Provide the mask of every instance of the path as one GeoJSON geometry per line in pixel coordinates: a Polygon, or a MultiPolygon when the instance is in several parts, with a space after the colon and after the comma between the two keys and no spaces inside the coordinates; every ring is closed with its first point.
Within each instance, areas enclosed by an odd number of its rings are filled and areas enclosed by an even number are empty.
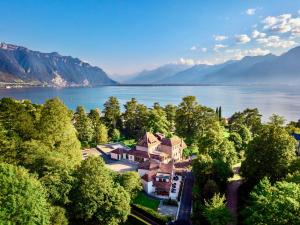
{"type": "MultiPolygon", "coordinates": [[[[233,180],[228,183],[227,186],[227,206],[232,214],[234,218],[234,222],[231,224],[235,224],[237,223],[238,209],[238,190],[240,186],[243,182],[243,180],[239,179],[235,180],[233,180]]],[[[239,174],[239,167],[233,169],[235,174],[239,174]]]]}
{"type": "Polygon", "coordinates": [[[184,186],[182,192],[181,201],[178,215],[177,219],[176,224],[182,224],[189,225],[191,224],[190,220],[192,204],[192,189],[194,181],[194,178],[192,172],[188,172],[185,179],[184,184],[184,186]]]}

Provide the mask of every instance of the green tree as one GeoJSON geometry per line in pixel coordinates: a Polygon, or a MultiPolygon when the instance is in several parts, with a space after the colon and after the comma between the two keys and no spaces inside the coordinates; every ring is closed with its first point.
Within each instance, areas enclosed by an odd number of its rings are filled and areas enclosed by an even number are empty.
{"type": "Polygon", "coordinates": [[[167,135],[170,132],[169,127],[170,129],[170,125],[166,117],[166,114],[164,110],[159,108],[155,108],[151,110],[150,109],[148,120],[147,129],[152,132],[155,133],[159,132],[160,133],[167,135]]]}
{"type": "Polygon", "coordinates": [[[55,206],[51,208],[51,213],[50,224],[53,225],[67,225],[69,224],[68,220],[66,216],[66,210],[64,208],[57,206],[55,206]]]}
{"type": "Polygon", "coordinates": [[[241,168],[241,172],[243,176],[255,183],[261,179],[266,176],[270,178],[272,182],[276,181],[284,177],[288,172],[289,167],[291,163],[296,158],[295,151],[296,141],[288,133],[284,128],[276,126],[271,126],[265,125],[261,130],[259,134],[249,143],[249,147],[245,153],[245,161],[242,162],[241,168]]]}
{"type": "Polygon", "coordinates": [[[232,127],[233,126],[240,125],[244,125],[251,131],[252,135],[256,135],[259,131],[261,127],[262,123],[261,120],[262,116],[259,112],[257,108],[251,109],[248,108],[241,112],[234,113],[230,119],[229,124],[230,130],[232,127]]]}
{"type": "Polygon", "coordinates": [[[175,131],[176,115],[177,106],[171,104],[167,104],[164,108],[165,114],[166,112],[166,117],[170,125],[170,129],[171,131],[175,131]]]}
{"type": "Polygon", "coordinates": [[[205,202],[205,205],[203,209],[203,214],[207,221],[212,225],[226,225],[233,221],[232,217],[230,213],[230,212],[226,206],[225,201],[225,197],[220,195],[221,194],[215,194],[211,200],[205,202]]]}
{"type": "Polygon", "coordinates": [[[101,123],[101,118],[100,113],[101,113],[99,109],[97,108],[95,109],[91,109],[88,115],[88,116],[91,121],[93,129],[95,130],[99,123],[101,123]]]}
{"type": "Polygon", "coordinates": [[[77,138],[76,134],[76,130],[71,122],[72,118],[72,114],[62,102],[57,98],[46,101],[44,105],[41,112],[41,117],[39,123],[39,139],[54,153],[61,154],[64,158],[64,160],[70,168],[72,168],[77,165],[81,162],[82,156],[80,149],[80,144],[77,138]]]}
{"type": "Polygon", "coordinates": [[[284,126],[286,120],[285,120],[283,116],[275,115],[277,114],[272,114],[272,115],[269,119],[268,125],[269,123],[269,125],[280,126],[284,126]]]}
{"type": "Polygon", "coordinates": [[[128,192],[132,200],[133,199],[134,199],[139,191],[142,190],[142,185],[140,177],[138,173],[133,171],[129,171],[131,172],[128,172],[121,174],[118,181],[123,188],[128,192]]]}
{"type": "Polygon", "coordinates": [[[73,216],[83,224],[99,224],[116,225],[125,222],[130,211],[130,196],[124,189],[124,188],[114,182],[109,170],[106,168],[102,159],[98,157],[88,157],[88,159],[84,160],[78,169],[75,174],[76,181],[71,194],[72,203],[71,207],[73,216]]]}
{"type": "Polygon", "coordinates": [[[109,130],[110,134],[112,133],[113,129],[119,128],[117,126],[120,121],[121,114],[120,109],[120,105],[118,99],[115,97],[109,97],[109,98],[104,104],[104,112],[103,110],[104,116],[104,121],[106,125],[109,130]]]}
{"type": "Polygon", "coordinates": [[[111,139],[114,141],[119,141],[121,137],[121,134],[119,130],[117,129],[113,129],[111,136],[111,139]]]}
{"type": "Polygon", "coordinates": [[[10,164],[0,163],[0,224],[8,224],[37,225],[46,225],[50,224],[50,215],[49,211],[50,207],[47,202],[46,193],[39,181],[34,177],[27,172],[24,168],[11,165],[10,164]]]}
{"type": "Polygon", "coordinates": [[[92,141],[94,133],[92,121],[90,119],[87,115],[84,108],[82,106],[78,106],[74,115],[74,119],[75,121],[74,125],[77,131],[77,135],[79,140],[80,140],[83,145],[87,145],[92,141]]]}
{"type": "Polygon", "coordinates": [[[244,219],[245,217],[244,224],[255,225],[263,224],[274,225],[282,225],[289,224],[293,225],[300,224],[300,203],[300,185],[294,183],[282,182],[278,182],[272,186],[270,182],[265,178],[257,185],[251,193],[249,203],[245,210],[243,211],[244,219]]]}
{"type": "Polygon", "coordinates": [[[105,125],[101,123],[100,123],[96,126],[95,133],[95,139],[97,144],[103,144],[108,142],[108,131],[105,125]]]}

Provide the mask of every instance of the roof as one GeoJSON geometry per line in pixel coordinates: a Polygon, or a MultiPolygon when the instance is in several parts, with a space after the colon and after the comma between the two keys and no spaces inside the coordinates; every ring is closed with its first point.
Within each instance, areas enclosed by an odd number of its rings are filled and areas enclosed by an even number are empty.
{"type": "Polygon", "coordinates": [[[148,173],[143,175],[141,178],[142,179],[147,182],[153,181],[155,177],[156,173],[154,172],[150,172],[148,173]]]}
{"type": "Polygon", "coordinates": [[[150,158],[149,154],[147,153],[149,152],[133,149],[130,151],[128,151],[128,155],[132,155],[143,158],[150,158]]]}
{"type": "Polygon", "coordinates": [[[173,162],[169,162],[168,164],[162,163],[160,163],[158,171],[160,173],[167,173],[171,174],[173,170],[174,166],[173,162]]]}
{"type": "Polygon", "coordinates": [[[169,181],[170,182],[166,182],[154,181],[154,185],[156,188],[157,189],[162,190],[168,192],[169,192],[171,186],[171,182],[169,181]]]}
{"type": "Polygon", "coordinates": [[[300,134],[294,133],[292,133],[292,136],[298,141],[300,141],[300,134]]]}
{"type": "Polygon", "coordinates": [[[120,154],[126,153],[129,151],[127,149],[121,148],[116,148],[118,149],[113,149],[115,150],[111,151],[111,153],[120,154]]]}
{"type": "Polygon", "coordinates": [[[162,141],[162,145],[171,146],[171,147],[176,145],[180,145],[182,148],[186,148],[187,147],[184,141],[182,141],[184,140],[178,137],[179,136],[174,135],[173,137],[169,138],[163,138],[162,141]]]}
{"type": "Polygon", "coordinates": [[[139,140],[137,144],[138,146],[147,147],[160,144],[160,141],[150,132],[146,132],[146,134],[140,139],[139,140]]]}
{"type": "Polygon", "coordinates": [[[157,160],[150,159],[146,161],[145,161],[141,163],[140,163],[138,168],[140,169],[151,170],[157,170],[159,167],[159,162],[155,161],[157,160]]]}

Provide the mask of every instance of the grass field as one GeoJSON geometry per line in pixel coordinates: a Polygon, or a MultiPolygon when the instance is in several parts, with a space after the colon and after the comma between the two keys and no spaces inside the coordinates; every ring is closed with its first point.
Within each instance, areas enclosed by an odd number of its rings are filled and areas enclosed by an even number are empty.
{"type": "Polygon", "coordinates": [[[120,142],[125,145],[131,148],[132,146],[133,148],[136,144],[137,143],[136,140],[132,139],[123,139],[125,140],[121,140],[120,142]]]}
{"type": "Polygon", "coordinates": [[[149,197],[143,192],[139,192],[138,196],[133,200],[133,204],[141,205],[148,208],[155,210],[157,210],[158,207],[160,202],[159,200],[153,199],[149,197]]]}

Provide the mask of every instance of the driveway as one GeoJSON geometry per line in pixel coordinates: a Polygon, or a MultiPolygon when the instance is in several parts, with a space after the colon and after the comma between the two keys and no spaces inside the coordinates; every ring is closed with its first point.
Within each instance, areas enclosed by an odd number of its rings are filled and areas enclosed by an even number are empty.
{"type": "Polygon", "coordinates": [[[188,225],[191,224],[190,220],[192,204],[192,191],[194,180],[194,178],[192,172],[188,172],[186,176],[184,184],[182,193],[180,206],[178,215],[177,219],[176,224],[184,224],[188,225]]]}

